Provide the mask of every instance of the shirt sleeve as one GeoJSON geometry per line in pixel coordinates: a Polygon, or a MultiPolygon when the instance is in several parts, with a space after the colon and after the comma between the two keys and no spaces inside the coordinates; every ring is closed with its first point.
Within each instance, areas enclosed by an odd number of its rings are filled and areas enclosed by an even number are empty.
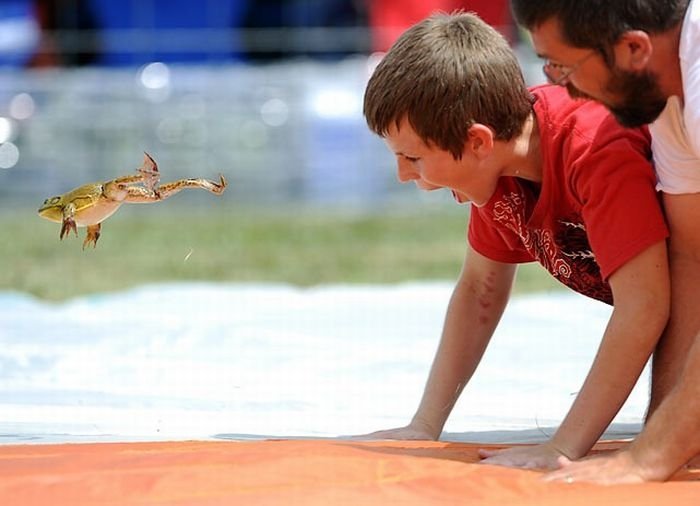
{"type": "Polygon", "coordinates": [[[652,146],[658,179],[658,189],[669,194],[700,193],[700,2],[693,2],[690,6],[683,27],[679,52],[680,64],[682,74],[684,95],[682,105],[679,98],[675,96],[669,98],[665,109],[658,119],[650,126],[653,136],[652,146]]]}
{"type": "Polygon", "coordinates": [[[601,138],[594,140],[590,152],[575,162],[573,183],[581,200],[582,215],[586,225],[589,241],[604,280],[619,268],[646,249],[667,237],[668,233],[658,194],[655,190],[655,178],[653,170],[648,158],[647,140],[640,130],[626,130],[614,125],[603,124],[599,130],[601,138]]]}
{"type": "MultiPolygon", "coordinates": [[[[668,194],[688,194],[700,192],[700,160],[691,143],[692,136],[689,136],[684,115],[689,116],[691,108],[687,107],[684,114],[678,98],[670,97],[663,113],[650,127],[652,134],[652,146],[654,162],[658,180],[657,189],[668,194]]],[[[694,120],[697,124],[694,128],[700,128],[700,117],[694,120]]]]}
{"type": "Polygon", "coordinates": [[[489,217],[487,211],[472,205],[470,215],[468,234],[468,241],[472,248],[482,255],[492,260],[505,263],[525,263],[535,261],[535,259],[526,249],[521,238],[514,232],[493,222],[489,217]]]}

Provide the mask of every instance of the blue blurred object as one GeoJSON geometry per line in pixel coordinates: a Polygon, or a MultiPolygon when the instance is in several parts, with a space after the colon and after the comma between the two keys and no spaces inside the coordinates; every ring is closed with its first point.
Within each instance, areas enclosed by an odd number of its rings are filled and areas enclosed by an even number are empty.
{"type": "Polygon", "coordinates": [[[323,28],[343,28],[366,27],[367,23],[364,2],[350,0],[257,0],[250,3],[243,21],[243,28],[255,30],[281,29],[278,34],[276,47],[268,48],[261,47],[254,35],[245,38],[243,42],[247,52],[248,59],[256,61],[268,61],[300,56],[304,56],[325,59],[336,59],[341,56],[359,52],[357,48],[363,47],[362,41],[355,41],[340,51],[327,48],[338,37],[337,33],[320,45],[311,41],[302,33],[304,29],[323,28]]]}
{"type": "Polygon", "coordinates": [[[31,58],[40,44],[40,29],[34,14],[32,0],[1,0],[0,5],[0,66],[23,67],[31,58]]]}
{"type": "Polygon", "coordinates": [[[119,2],[112,0],[90,0],[101,34],[102,53],[98,61],[102,64],[116,66],[139,65],[154,61],[169,62],[202,62],[207,63],[241,59],[240,44],[236,30],[230,30],[239,27],[248,2],[244,0],[206,0],[202,1],[182,0],[127,0],[119,2]]]}

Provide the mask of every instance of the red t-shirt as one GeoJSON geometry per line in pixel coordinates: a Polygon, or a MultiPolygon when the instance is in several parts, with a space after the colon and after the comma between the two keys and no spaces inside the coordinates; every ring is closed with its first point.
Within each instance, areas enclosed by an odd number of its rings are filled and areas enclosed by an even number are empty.
{"type": "Polygon", "coordinates": [[[493,260],[509,263],[538,261],[559,281],[582,294],[612,304],[612,293],[607,280],[614,271],[650,246],[666,238],[668,232],[655,186],[656,180],[651,162],[650,139],[647,129],[623,129],[602,105],[590,101],[572,100],[562,86],[542,86],[531,89],[535,99],[533,108],[539,128],[542,159],[542,182],[538,184],[514,177],[502,177],[492,198],[483,208],[471,207],[468,237],[471,245],[476,251],[493,260]]]}

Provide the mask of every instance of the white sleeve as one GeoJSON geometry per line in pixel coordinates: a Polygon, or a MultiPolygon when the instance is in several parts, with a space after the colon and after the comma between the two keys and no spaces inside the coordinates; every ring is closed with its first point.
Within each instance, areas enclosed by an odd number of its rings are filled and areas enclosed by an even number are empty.
{"type": "Polygon", "coordinates": [[[700,193],[700,1],[694,0],[690,5],[683,26],[679,54],[684,93],[683,103],[675,96],[670,98],[662,114],[650,127],[652,135],[652,147],[658,182],[657,189],[672,194],[700,193]]]}
{"type": "Polygon", "coordinates": [[[666,107],[661,115],[650,127],[652,138],[652,147],[653,157],[657,178],[657,190],[670,194],[700,193],[700,159],[695,153],[690,144],[680,103],[679,98],[674,96],[668,100],[666,107]]]}
{"type": "Polygon", "coordinates": [[[679,51],[680,62],[683,82],[684,103],[683,112],[689,147],[696,156],[700,158],[700,1],[692,1],[684,23],[679,51]]]}

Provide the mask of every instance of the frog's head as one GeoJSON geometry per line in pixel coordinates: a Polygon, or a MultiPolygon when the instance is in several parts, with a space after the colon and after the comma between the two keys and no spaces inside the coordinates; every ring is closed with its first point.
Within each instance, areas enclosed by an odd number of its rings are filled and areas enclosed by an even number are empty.
{"type": "Polygon", "coordinates": [[[52,221],[60,222],[62,219],[63,201],[62,196],[54,196],[46,199],[42,205],[38,210],[38,214],[42,217],[52,221]]]}

